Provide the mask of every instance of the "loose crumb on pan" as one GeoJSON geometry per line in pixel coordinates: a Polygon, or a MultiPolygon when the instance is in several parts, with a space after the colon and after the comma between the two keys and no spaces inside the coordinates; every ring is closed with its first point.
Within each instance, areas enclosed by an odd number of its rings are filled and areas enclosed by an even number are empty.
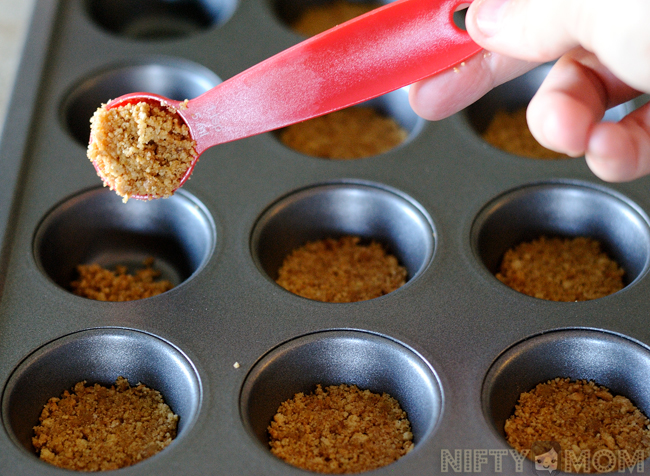
{"type": "Polygon", "coordinates": [[[367,107],[350,107],[345,109],[337,111],[286,127],[280,133],[280,140],[289,147],[304,154],[316,157],[331,159],[357,159],[380,154],[388,151],[402,143],[406,140],[408,133],[393,119],[382,115],[373,108],[367,107]]]}
{"type": "Polygon", "coordinates": [[[406,283],[407,270],[399,264],[396,257],[387,253],[381,244],[373,241],[367,245],[361,244],[361,238],[356,236],[345,236],[338,239],[329,238],[307,243],[303,246],[294,250],[287,256],[278,272],[277,283],[287,290],[303,297],[319,301],[337,303],[362,301],[375,298],[390,293],[406,283]]]}
{"type": "Polygon", "coordinates": [[[603,252],[599,241],[587,237],[565,238],[542,236],[536,240],[522,243],[507,251],[503,258],[500,269],[496,276],[500,281],[519,292],[538,298],[554,301],[583,301],[600,298],[619,291],[624,287],[623,280],[624,270],[603,252]]]}
{"type": "Polygon", "coordinates": [[[304,36],[309,37],[313,36],[383,5],[379,2],[363,3],[357,1],[353,2],[342,0],[338,0],[319,5],[312,5],[306,8],[291,26],[294,31],[304,36]]]}
{"type": "Polygon", "coordinates": [[[509,111],[502,109],[497,110],[483,135],[483,139],[490,144],[509,153],[530,158],[543,159],[566,159],[571,158],[564,154],[553,151],[542,146],[533,136],[528,127],[526,117],[526,108],[524,107],[513,111],[509,111]]]}
{"type": "Polygon", "coordinates": [[[152,456],[167,447],[176,435],[179,417],[173,413],[158,391],[149,388],[142,384],[131,387],[126,379],[118,377],[115,385],[108,388],[98,384],[87,386],[85,381],[78,382],[70,393],[67,389],[60,398],[54,397],[49,399],[39,418],[40,424],[34,428],[33,444],[41,459],[60,468],[83,471],[98,471],[113,470],[132,465],[152,456]]]}
{"type": "Polygon", "coordinates": [[[323,473],[356,473],[372,470],[392,463],[413,449],[413,435],[408,417],[394,398],[385,393],[381,395],[346,384],[329,386],[323,389],[319,383],[314,393],[306,395],[301,392],[281,404],[268,429],[272,453],[290,464],[308,470],[323,473]]]}
{"type": "Polygon", "coordinates": [[[532,390],[521,394],[513,415],[505,422],[505,431],[508,443],[517,450],[531,459],[537,456],[531,449],[538,442],[556,442],[559,463],[556,468],[568,472],[585,473],[621,471],[637,462],[641,462],[650,456],[650,420],[626,397],[612,394],[610,390],[591,381],[582,380],[572,381],[568,378],[557,378],[539,384],[532,390]]]}
{"type": "Polygon", "coordinates": [[[129,301],[147,298],[163,293],[173,288],[173,284],[167,280],[156,280],[161,273],[153,268],[153,258],[149,258],[143,262],[144,268],[137,270],[134,275],[127,273],[127,267],[120,265],[113,271],[104,268],[97,264],[83,265],[78,265],[77,269],[79,278],[71,282],[71,287],[74,294],[90,299],[102,301],[129,301]]]}
{"type": "Polygon", "coordinates": [[[105,104],[96,111],[91,119],[91,140],[88,147],[87,155],[98,171],[99,175],[109,187],[122,197],[125,203],[130,197],[167,198],[179,187],[192,162],[196,158],[195,143],[191,138],[187,127],[172,107],[161,107],[143,102],[108,109],[105,104]]]}

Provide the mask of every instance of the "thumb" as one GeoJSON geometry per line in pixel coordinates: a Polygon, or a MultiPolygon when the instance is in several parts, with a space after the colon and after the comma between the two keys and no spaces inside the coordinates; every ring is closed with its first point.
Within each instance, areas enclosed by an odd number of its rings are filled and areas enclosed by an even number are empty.
{"type": "Polygon", "coordinates": [[[544,62],[554,60],[578,45],[591,52],[616,76],[630,86],[641,91],[650,92],[650,30],[646,24],[650,15],[650,0],[622,0],[615,2],[608,0],[475,0],[467,12],[466,24],[468,32],[475,41],[488,50],[527,61],[544,62]]]}

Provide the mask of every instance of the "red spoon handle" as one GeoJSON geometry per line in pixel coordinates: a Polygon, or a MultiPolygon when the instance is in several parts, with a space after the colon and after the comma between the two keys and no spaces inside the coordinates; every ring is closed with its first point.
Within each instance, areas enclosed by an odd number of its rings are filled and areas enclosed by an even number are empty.
{"type": "Polygon", "coordinates": [[[439,72],[461,62],[481,49],[466,33],[454,24],[453,13],[459,5],[467,4],[469,0],[397,0],[302,42],[244,71],[189,102],[186,109],[178,111],[188,124],[199,154],[215,145],[275,129],[356,104],[389,92],[439,72]]]}

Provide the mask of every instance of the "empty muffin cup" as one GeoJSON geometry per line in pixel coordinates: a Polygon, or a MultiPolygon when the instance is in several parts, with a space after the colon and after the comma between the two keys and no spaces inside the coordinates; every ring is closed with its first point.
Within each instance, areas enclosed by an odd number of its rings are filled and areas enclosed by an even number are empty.
{"type": "Polygon", "coordinates": [[[138,2],[137,8],[130,0],[86,0],[87,11],[91,18],[99,25],[105,29],[117,35],[140,40],[162,40],[187,36],[225,23],[232,16],[237,4],[236,0],[191,0],[181,1],[147,0],[138,2]]]}
{"type": "Polygon", "coordinates": [[[334,330],[314,333],[293,339],[271,350],[255,364],[246,378],[240,394],[240,410],[244,426],[253,439],[270,454],[268,428],[281,403],[291,398],[298,392],[312,393],[318,384],[325,386],[345,384],[356,385],[359,389],[381,394],[385,392],[398,401],[410,420],[415,448],[432,433],[440,416],[442,396],[440,385],[434,370],[416,352],[389,338],[361,331],[334,330]]]}
{"type": "Polygon", "coordinates": [[[604,252],[624,270],[623,282],[627,286],[647,271],[650,254],[650,229],[647,216],[631,201],[616,192],[587,184],[558,182],[525,186],[505,193],[488,203],[478,215],[471,229],[471,243],[475,256],[492,275],[497,273],[505,252],[518,244],[542,237],[588,237],[600,242],[604,252]]]}
{"type": "Polygon", "coordinates": [[[60,397],[65,390],[71,390],[76,383],[86,380],[88,384],[98,383],[108,387],[115,384],[117,377],[125,377],[132,386],[139,382],[159,392],[174,413],[179,416],[177,438],[181,438],[191,427],[199,411],[201,400],[201,384],[194,366],[181,351],[168,342],[146,333],[120,328],[104,328],[80,331],[57,339],[36,350],[18,365],[6,384],[2,398],[2,416],[6,430],[14,442],[31,454],[35,455],[31,439],[44,406],[51,397],[60,397]]]}
{"type": "Polygon", "coordinates": [[[292,251],[308,242],[351,235],[359,237],[363,240],[378,242],[406,268],[408,281],[414,279],[426,268],[434,252],[434,231],[430,220],[422,208],[410,198],[392,190],[375,185],[356,183],[339,183],[315,186],[296,191],[272,204],[260,217],[254,227],[251,239],[251,252],[258,267],[270,280],[275,281],[283,261],[292,251]]]}
{"type": "Polygon", "coordinates": [[[215,224],[206,208],[189,193],[181,190],[169,199],[148,202],[132,200],[125,204],[116,195],[106,188],[98,188],[83,192],[62,202],[47,214],[35,233],[33,248],[37,265],[47,277],[62,288],[69,290],[71,282],[76,278],[76,266],[84,264],[97,264],[110,270],[119,265],[125,266],[131,271],[141,268],[146,259],[153,258],[153,268],[161,273],[160,278],[171,282],[173,286],[179,285],[201,269],[210,257],[214,249],[216,238],[215,224]]]}
{"type": "Polygon", "coordinates": [[[588,329],[564,329],[533,336],[514,345],[501,354],[492,365],[485,377],[482,390],[482,406],[485,418],[494,432],[502,437],[505,437],[504,426],[506,421],[512,414],[522,392],[528,392],[538,384],[558,377],[592,381],[611,390],[612,394],[627,397],[646,415],[650,415],[650,381],[647,377],[650,371],[650,352],[648,348],[625,337],[605,331],[588,329]]]}
{"type": "Polygon", "coordinates": [[[119,64],[91,75],[75,85],[67,95],[62,105],[62,117],[67,130],[80,145],[87,147],[90,135],[90,119],[95,111],[103,104],[122,95],[136,91],[145,91],[180,101],[197,97],[222,82],[217,75],[203,66],[189,61],[168,57],[157,56],[123,64],[119,64]]]}

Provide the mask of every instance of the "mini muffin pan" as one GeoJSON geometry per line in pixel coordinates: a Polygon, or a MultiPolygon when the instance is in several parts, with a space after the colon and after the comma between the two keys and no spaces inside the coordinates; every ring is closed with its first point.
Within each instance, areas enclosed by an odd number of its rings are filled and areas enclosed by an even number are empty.
{"type": "MultiPolygon", "coordinates": [[[[127,475],[297,475],[306,473],[275,458],[268,449],[265,430],[279,404],[297,392],[311,392],[317,384],[350,384],[395,396],[412,420],[414,451],[373,475],[499,474],[534,474],[534,464],[514,457],[503,436],[503,425],[521,392],[556,376],[594,380],[629,398],[650,415],[650,276],[650,178],[619,184],[603,183],[588,170],[583,158],[549,161],[517,157],[486,144],[479,136],[498,107],[513,109],[526,103],[550,67],[546,64],[499,88],[458,114],[437,123],[415,117],[403,88],[368,103],[399,122],[410,133],[405,143],[383,154],[358,160],[332,161],[305,156],[284,146],[273,132],[216,147],[203,154],[191,180],[169,200],[126,202],[103,186],[85,155],[91,114],[103,102],[127,92],[149,91],[179,100],[195,97],[227,78],[302,40],[284,22],[309,0],[188,0],[184,1],[40,0],[37,4],[0,146],[0,381],[1,385],[0,475],[62,475],[71,473],[39,461],[31,445],[31,431],[45,402],[82,380],[110,385],[119,375],[159,390],[180,419],[178,437],[166,450],[119,473],[127,475]],[[289,293],[273,282],[284,255],[305,241],[351,234],[382,243],[408,270],[407,284],[386,296],[363,302],[335,304],[312,301],[289,293]],[[513,291],[493,276],[506,249],[542,234],[595,237],[626,270],[624,289],[610,296],[587,302],[562,303],[539,300],[513,291]],[[92,301],[71,294],[69,284],[79,263],[137,267],[148,256],[175,288],[154,298],[118,303],[92,301]]],[[[638,100],[607,112],[614,121],[642,103],[638,100]]]]}

